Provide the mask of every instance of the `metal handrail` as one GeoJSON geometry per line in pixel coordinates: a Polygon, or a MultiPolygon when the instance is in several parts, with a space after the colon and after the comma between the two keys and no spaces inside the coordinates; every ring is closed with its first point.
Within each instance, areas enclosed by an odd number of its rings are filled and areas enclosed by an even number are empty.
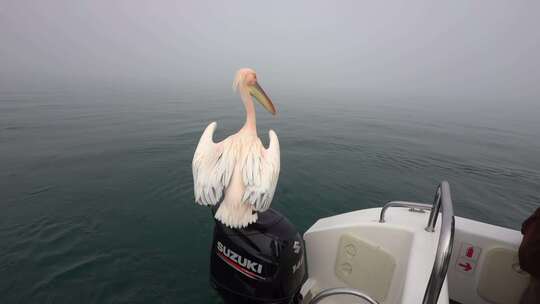
{"type": "Polygon", "coordinates": [[[415,208],[423,210],[431,210],[425,231],[434,232],[439,212],[442,207],[442,222],[434,264],[432,270],[426,289],[422,304],[433,304],[437,303],[440,292],[445,279],[449,264],[452,251],[455,227],[455,222],[453,208],[450,191],[450,187],[447,181],[442,181],[438,187],[435,196],[434,201],[432,206],[423,204],[408,202],[389,202],[382,208],[379,221],[381,223],[385,222],[385,214],[388,208],[393,207],[402,207],[415,208]]]}
{"type": "Polygon", "coordinates": [[[401,207],[418,209],[423,210],[430,210],[432,209],[432,205],[417,203],[412,202],[396,201],[391,201],[384,205],[381,211],[380,216],[379,222],[384,224],[385,220],[385,214],[388,208],[393,207],[401,207]]]}
{"type": "Polygon", "coordinates": [[[442,220],[436,255],[433,267],[423,299],[423,304],[433,304],[437,303],[446,275],[449,266],[453,245],[455,226],[455,221],[451,196],[450,191],[450,187],[447,181],[443,181],[437,189],[435,197],[434,207],[431,211],[428,223],[426,230],[430,232],[434,231],[439,211],[442,206],[441,215],[442,220]]]}
{"type": "Polygon", "coordinates": [[[321,300],[330,296],[337,295],[352,295],[360,298],[364,300],[365,300],[371,304],[379,304],[379,302],[367,295],[358,290],[350,288],[330,288],[332,289],[327,289],[322,291],[309,301],[309,304],[315,304],[320,302],[321,300]]]}

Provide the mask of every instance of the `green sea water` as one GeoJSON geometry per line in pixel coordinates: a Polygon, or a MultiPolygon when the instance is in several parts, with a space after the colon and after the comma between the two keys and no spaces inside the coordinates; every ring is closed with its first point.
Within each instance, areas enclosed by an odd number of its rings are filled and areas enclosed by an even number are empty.
{"type": "MultiPolygon", "coordinates": [[[[213,223],[209,210],[193,203],[191,161],[198,139],[207,124],[218,120],[216,140],[223,139],[241,126],[244,118],[241,102],[230,90],[206,91],[191,88],[172,92],[82,91],[0,92],[0,303],[221,303],[208,284],[209,249],[213,223]]],[[[285,215],[303,232],[319,218],[353,210],[379,206],[390,200],[431,201],[436,186],[443,178],[450,182],[457,215],[516,229],[532,210],[540,205],[540,109],[513,106],[477,105],[449,100],[414,99],[394,100],[366,97],[353,89],[275,90],[265,87],[277,106],[278,114],[275,118],[258,108],[258,132],[264,143],[268,142],[267,129],[272,128],[277,132],[281,145],[281,174],[272,206],[285,215]]]]}

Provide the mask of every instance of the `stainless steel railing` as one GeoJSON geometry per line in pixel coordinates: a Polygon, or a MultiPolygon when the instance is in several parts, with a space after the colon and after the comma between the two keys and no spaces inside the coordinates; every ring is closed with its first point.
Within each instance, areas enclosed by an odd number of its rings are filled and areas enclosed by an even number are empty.
{"type": "Polygon", "coordinates": [[[434,207],[431,211],[426,231],[433,232],[437,221],[439,211],[441,211],[441,218],[442,218],[437,250],[433,267],[423,299],[423,304],[433,304],[437,303],[446,275],[449,266],[453,245],[455,226],[455,221],[452,201],[450,191],[450,187],[447,181],[443,181],[437,189],[435,197],[434,207]]]}
{"type": "Polygon", "coordinates": [[[350,288],[330,288],[332,289],[327,289],[322,291],[315,296],[310,302],[309,300],[309,304],[314,304],[318,303],[325,298],[335,295],[350,295],[358,297],[370,303],[371,304],[379,304],[379,302],[367,295],[358,290],[350,288]]]}
{"type": "Polygon", "coordinates": [[[437,249],[434,264],[432,270],[425,292],[422,304],[433,304],[437,303],[440,292],[445,279],[449,264],[452,251],[455,226],[455,222],[453,208],[450,191],[450,187],[447,181],[443,181],[438,187],[435,196],[434,201],[432,206],[426,204],[422,204],[409,202],[389,202],[382,208],[379,221],[384,224],[385,220],[385,214],[388,208],[393,207],[404,207],[423,210],[431,210],[425,231],[434,232],[439,213],[440,211],[442,220],[437,249]]]}
{"type": "Polygon", "coordinates": [[[385,222],[385,215],[387,210],[391,207],[402,207],[414,209],[425,210],[431,210],[433,206],[432,205],[417,203],[401,201],[392,201],[384,205],[381,211],[379,220],[380,224],[385,222]]]}

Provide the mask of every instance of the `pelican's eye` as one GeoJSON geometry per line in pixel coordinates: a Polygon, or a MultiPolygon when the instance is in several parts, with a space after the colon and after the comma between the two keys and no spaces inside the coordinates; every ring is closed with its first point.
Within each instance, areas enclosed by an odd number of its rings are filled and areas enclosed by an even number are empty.
{"type": "Polygon", "coordinates": [[[253,74],[249,74],[246,78],[246,84],[250,86],[256,85],[255,84],[257,81],[256,76],[253,74]]]}

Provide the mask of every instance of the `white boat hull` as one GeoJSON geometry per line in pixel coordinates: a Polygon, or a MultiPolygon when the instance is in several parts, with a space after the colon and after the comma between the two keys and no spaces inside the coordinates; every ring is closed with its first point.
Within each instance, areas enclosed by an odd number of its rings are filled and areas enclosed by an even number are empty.
{"type": "MultiPolygon", "coordinates": [[[[440,230],[440,215],[434,233],[425,230],[430,212],[412,212],[405,208],[392,208],[387,211],[385,223],[379,223],[381,208],[373,208],[338,215],[318,220],[304,235],[306,246],[309,279],[304,292],[308,298],[325,289],[339,287],[351,287],[361,291],[382,303],[392,303],[415,304],[421,303],[433,268],[440,230]]],[[[519,298],[528,281],[528,276],[520,271],[516,265],[517,249],[521,241],[521,234],[517,231],[491,225],[455,216],[455,230],[453,248],[446,279],[442,287],[437,304],[449,304],[451,299],[463,304],[518,303],[519,298]]],[[[320,303],[357,303],[362,300],[343,295],[326,298],[320,303]]]]}

